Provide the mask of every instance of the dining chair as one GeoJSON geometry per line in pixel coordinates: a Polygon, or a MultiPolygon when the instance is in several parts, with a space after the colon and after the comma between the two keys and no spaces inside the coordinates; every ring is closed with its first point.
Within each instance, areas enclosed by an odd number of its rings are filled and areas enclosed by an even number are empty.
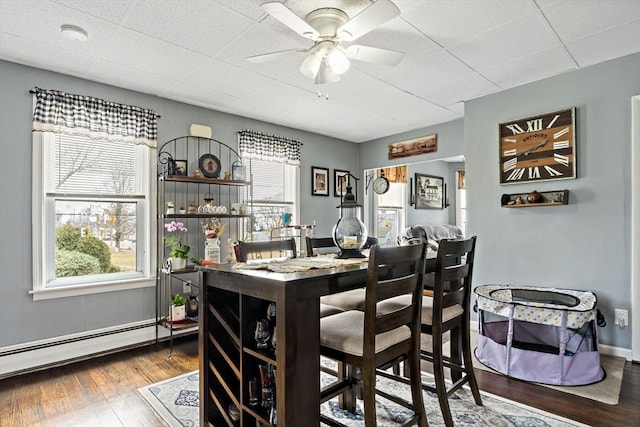
{"type": "MultiPolygon", "coordinates": [[[[426,245],[384,248],[374,245],[369,253],[364,311],[351,310],[320,319],[320,355],[338,362],[339,368],[338,379],[321,389],[321,403],[341,394],[348,410],[355,411],[355,393],[360,386],[364,404],[365,426],[376,426],[376,393],[415,412],[404,425],[427,426],[427,422],[422,393],[420,370],[420,312],[422,297],[422,277],[424,269],[426,245]],[[399,359],[408,361],[410,376],[409,380],[412,398],[411,402],[376,388],[376,379],[378,375],[407,384],[407,379],[383,370],[399,359]],[[377,309],[379,302],[406,295],[407,303],[385,313],[380,313],[377,309]],[[356,369],[361,373],[355,376],[356,369]]],[[[343,425],[336,421],[321,414],[322,422],[331,425],[343,425]]]]}
{"type": "MultiPolygon", "coordinates": [[[[432,350],[420,349],[421,359],[432,364],[435,383],[435,387],[423,383],[423,388],[436,394],[446,426],[450,427],[454,425],[448,401],[448,397],[468,382],[476,404],[482,407],[482,401],[473,368],[470,340],[470,299],[477,236],[466,239],[444,239],[440,241],[435,266],[432,297],[422,297],[421,333],[432,337],[432,350]],[[443,349],[445,343],[442,335],[450,331],[450,356],[445,356],[443,349]],[[452,382],[448,388],[443,369],[449,368],[452,382]]],[[[400,297],[383,302],[379,308],[380,312],[387,312],[406,302],[406,297],[400,297]]]]}
{"type": "Polygon", "coordinates": [[[281,239],[261,241],[241,241],[239,244],[238,262],[247,262],[250,254],[257,259],[263,258],[274,258],[286,256],[290,258],[296,258],[297,255],[295,239],[292,238],[288,239],[281,239]]]}
{"type": "MultiPolygon", "coordinates": [[[[280,239],[264,241],[239,242],[239,251],[238,262],[246,262],[249,258],[251,254],[259,258],[266,255],[266,258],[274,258],[286,255],[290,258],[297,258],[296,243],[293,237],[288,239],[280,239]]],[[[320,306],[320,318],[339,313],[344,310],[339,307],[334,306],[326,304],[321,301],[320,306]]]]}
{"type": "MultiPolygon", "coordinates": [[[[322,304],[337,307],[343,310],[363,310],[365,298],[365,287],[341,292],[334,294],[324,296],[320,298],[322,304]]],[[[306,240],[307,256],[316,256],[320,254],[334,253],[338,253],[339,249],[332,237],[308,237],[307,235],[306,240]]]]}

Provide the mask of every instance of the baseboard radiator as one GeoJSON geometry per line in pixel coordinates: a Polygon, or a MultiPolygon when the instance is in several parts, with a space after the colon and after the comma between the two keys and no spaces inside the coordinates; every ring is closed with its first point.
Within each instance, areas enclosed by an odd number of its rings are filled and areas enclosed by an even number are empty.
{"type": "Polygon", "coordinates": [[[142,321],[68,335],[0,348],[0,379],[61,365],[139,346],[151,344],[162,338],[156,334],[156,323],[154,319],[142,321]]]}

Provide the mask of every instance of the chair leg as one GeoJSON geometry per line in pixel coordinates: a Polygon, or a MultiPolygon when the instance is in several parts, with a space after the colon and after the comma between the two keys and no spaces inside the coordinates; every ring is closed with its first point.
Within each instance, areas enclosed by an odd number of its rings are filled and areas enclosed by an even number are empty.
{"type": "Polygon", "coordinates": [[[422,391],[422,383],[420,365],[420,351],[419,347],[420,343],[418,337],[418,342],[415,344],[418,346],[404,363],[405,367],[409,364],[409,375],[412,393],[412,400],[416,413],[418,416],[418,425],[421,427],[427,427],[428,425],[422,391]]]}
{"type": "MultiPolygon", "coordinates": [[[[461,354],[463,350],[463,345],[461,342],[464,338],[460,328],[455,328],[450,331],[450,357],[452,364],[459,366],[462,364],[461,354]]],[[[450,371],[452,381],[455,382],[462,378],[462,371],[455,369],[451,369],[450,371]]]]}
{"type": "Polygon", "coordinates": [[[376,377],[375,368],[371,362],[365,361],[362,367],[362,391],[364,406],[365,426],[377,426],[376,415],[376,399],[375,401],[376,393],[375,394],[376,377]]]}
{"type": "Polygon", "coordinates": [[[347,391],[339,395],[338,398],[339,407],[350,412],[354,413],[356,410],[356,381],[354,377],[355,373],[355,368],[351,365],[346,364],[338,361],[338,380],[341,381],[347,377],[353,386],[347,391]]]}
{"type": "Polygon", "coordinates": [[[483,406],[482,401],[475,375],[472,358],[472,350],[470,344],[470,327],[468,322],[466,322],[461,326],[462,340],[462,353],[464,361],[465,371],[466,374],[469,378],[469,383],[476,405],[483,406]]]}
{"type": "Polygon", "coordinates": [[[453,427],[454,425],[449,406],[446,386],[444,374],[444,370],[442,350],[442,334],[433,332],[433,373],[434,375],[436,392],[443,418],[447,427],[453,427]]]}

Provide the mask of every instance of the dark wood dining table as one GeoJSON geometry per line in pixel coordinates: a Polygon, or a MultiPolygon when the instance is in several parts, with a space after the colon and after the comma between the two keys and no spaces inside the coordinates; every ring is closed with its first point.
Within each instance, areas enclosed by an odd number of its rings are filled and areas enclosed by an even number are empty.
{"type": "Polygon", "coordinates": [[[277,353],[273,358],[276,368],[275,382],[277,417],[277,426],[317,426],[320,422],[320,297],[360,287],[365,283],[367,266],[366,261],[349,265],[296,272],[281,273],[259,269],[240,269],[231,264],[222,264],[200,268],[201,289],[200,302],[200,426],[234,424],[226,413],[228,404],[232,403],[239,407],[245,425],[254,420],[262,422],[268,419],[262,412],[248,405],[247,384],[251,375],[247,356],[270,360],[257,350],[252,340],[251,322],[255,323],[255,314],[249,313],[252,301],[276,302],[277,353]],[[219,304],[220,299],[226,299],[237,313],[237,331],[233,330],[234,321],[223,321],[225,308],[219,304]],[[237,343],[239,360],[234,360],[235,350],[225,348],[220,333],[231,335],[231,341],[237,343]],[[224,365],[234,365],[228,370],[224,365]],[[236,294],[239,302],[236,307],[236,294]]]}

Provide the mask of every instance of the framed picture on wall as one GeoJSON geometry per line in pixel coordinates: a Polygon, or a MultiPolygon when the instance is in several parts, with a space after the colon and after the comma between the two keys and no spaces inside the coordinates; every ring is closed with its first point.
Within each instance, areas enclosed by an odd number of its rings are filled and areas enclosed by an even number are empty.
{"type": "Polygon", "coordinates": [[[416,173],[415,176],[415,191],[414,195],[415,209],[444,209],[444,179],[440,177],[416,173]]]}
{"type": "Polygon", "coordinates": [[[334,169],[334,197],[342,197],[346,192],[347,183],[348,179],[349,171],[334,169]]]}
{"type": "Polygon", "coordinates": [[[312,182],[312,195],[319,196],[329,196],[329,169],[320,167],[312,166],[311,170],[312,182]]]}

